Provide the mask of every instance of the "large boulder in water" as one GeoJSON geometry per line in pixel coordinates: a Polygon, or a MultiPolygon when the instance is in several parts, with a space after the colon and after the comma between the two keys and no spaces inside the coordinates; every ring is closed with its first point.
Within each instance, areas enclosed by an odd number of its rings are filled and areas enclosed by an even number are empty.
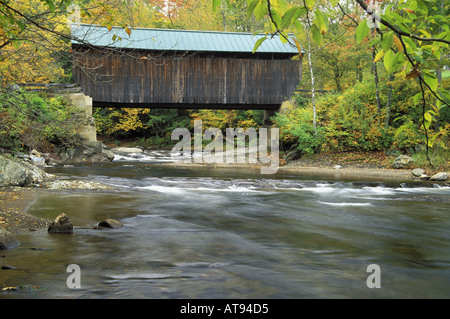
{"type": "Polygon", "coordinates": [[[91,141],[80,141],[72,145],[63,147],[57,150],[57,154],[58,158],[55,163],[62,165],[67,164],[83,164],[102,163],[106,163],[111,162],[114,158],[114,153],[108,150],[104,149],[101,142],[91,141]]]}
{"type": "Polygon", "coordinates": [[[55,220],[51,223],[48,229],[49,234],[50,233],[57,234],[72,234],[73,232],[73,226],[68,217],[66,214],[62,213],[63,214],[58,215],[55,220]]]}

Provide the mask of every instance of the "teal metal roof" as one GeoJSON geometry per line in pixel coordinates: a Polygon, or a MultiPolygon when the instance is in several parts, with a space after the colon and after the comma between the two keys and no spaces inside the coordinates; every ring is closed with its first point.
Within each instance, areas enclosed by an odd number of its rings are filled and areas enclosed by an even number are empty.
{"type": "MultiPolygon", "coordinates": [[[[252,53],[257,40],[265,36],[264,34],[260,34],[254,35],[250,33],[207,31],[198,31],[167,29],[152,29],[134,28],[129,36],[123,28],[113,27],[110,32],[106,27],[91,25],[82,24],[72,26],[72,43],[77,44],[86,43],[94,46],[133,49],[167,51],[188,51],[211,52],[225,52],[252,53]]],[[[278,36],[272,38],[268,37],[258,49],[256,52],[261,53],[275,53],[298,54],[297,49],[288,43],[282,43],[278,36]]]]}

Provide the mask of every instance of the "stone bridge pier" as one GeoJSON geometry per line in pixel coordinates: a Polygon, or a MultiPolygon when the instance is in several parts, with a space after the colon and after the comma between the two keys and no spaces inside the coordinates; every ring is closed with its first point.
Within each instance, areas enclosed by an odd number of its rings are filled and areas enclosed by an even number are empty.
{"type": "Polygon", "coordinates": [[[75,108],[85,114],[82,125],[78,133],[79,136],[83,142],[97,142],[96,126],[92,111],[93,102],[92,98],[82,93],[71,93],[66,95],[66,96],[75,108]]]}
{"type": "Polygon", "coordinates": [[[96,126],[92,111],[93,103],[93,99],[90,97],[82,93],[67,93],[62,95],[77,109],[84,115],[81,120],[82,122],[77,134],[80,140],[73,145],[60,148],[58,152],[59,160],[58,159],[59,164],[84,164],[102,162],[111,162],[114,158],[114,154],[110,151],[103,148],[102,142],[97,141],[96,126]]]}

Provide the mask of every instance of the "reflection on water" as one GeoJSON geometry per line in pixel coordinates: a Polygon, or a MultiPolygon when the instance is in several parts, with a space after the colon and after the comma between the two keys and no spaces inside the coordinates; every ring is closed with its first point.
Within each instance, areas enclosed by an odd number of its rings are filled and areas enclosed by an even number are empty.
{"type": "Polygon", "coordinates": [[[448,211],[450,188],[433,185],[389,184],[311,180],[290,176],[261,176],[256,172],[237,170],[194,170],[154,166],[152,162],[169,159],[164,154],[145,153],[134,158],[122,157],[110,165],[54,169],[53,173],[97,181],[116,186],[119,190],[111,192],[79,191],[41,191],[29,213],[53,220],[61,211],[67,214],[76,227],[74,236],[49,235],[45,230],[18,235],[21,244],[18,249],[2,252],[2,264],[14,265],[15,269],[0,272],[0,283],[10,286],[40,286],[39,292],[20,291],[3,294],[1,298],[267,298],[448,298],[450,279],[449,215],[448,211]],[[71,291],[66,285],[68,264],[78,264],[81,269],[81,289],[71,291]],[[368,264],[378,264],[381,269],[381,289],[369,289],[366,284],[368,264]],[[112,230],[96,230],[92,228],[105,217],[121,220],[125,227],[112,230]]]}

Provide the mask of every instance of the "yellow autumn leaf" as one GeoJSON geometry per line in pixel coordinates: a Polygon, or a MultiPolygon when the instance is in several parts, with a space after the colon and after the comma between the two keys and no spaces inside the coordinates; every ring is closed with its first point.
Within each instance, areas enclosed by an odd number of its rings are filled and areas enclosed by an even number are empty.
{"type": "Polygon", "coordinates": [[[403,46],[400,40],[397,36],[394,35],[394,42],[399,52],[403,52],[404,50],[403,51],[403,46]]]}
{"type": "Polygon", "coordinates": [[[300,58],[302,58],[302,49],[299,42],[298,41],[295,37],[293,38],[296,45],[297,49],[299,53],[300,58]]]}
{"type": "Polygon", "coordinates": [[[374,62],[376,62],[380,60],[384,55],[384,51],[382,50],[380,50],[376,55],[374,59],[374,62]]]}

